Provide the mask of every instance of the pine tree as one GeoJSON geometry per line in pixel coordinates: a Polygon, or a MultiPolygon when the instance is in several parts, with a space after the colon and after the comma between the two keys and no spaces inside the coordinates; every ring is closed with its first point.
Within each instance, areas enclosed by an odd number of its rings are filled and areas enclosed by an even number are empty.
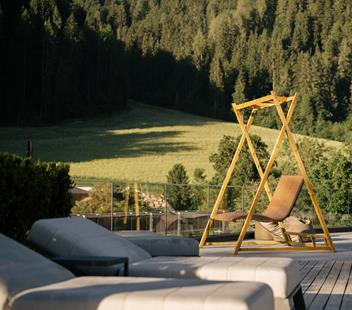
{"type": "Polygon", "coordinates": [[[190,210],[193,208],[192,203],[192,194],[191,189],[189,185],[189,178],[186,171],[185,167],[181,164],[175,164],[172,169],[168,172],[167,179],[168,184],[167,191],[167,200],[175,210],[190,210]]]}

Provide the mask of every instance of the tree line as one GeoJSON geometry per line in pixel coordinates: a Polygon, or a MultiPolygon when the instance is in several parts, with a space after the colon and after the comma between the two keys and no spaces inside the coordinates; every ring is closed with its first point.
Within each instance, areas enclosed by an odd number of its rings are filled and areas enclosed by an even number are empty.
{"type": "MultiPolygon", "coordinates": [[[[280,94],[288,95],[297,91],[300,95],[299,103],[293,125],[301,133],[342,140],[352,131],[351,109],[352,105],[352,3],[348,0],[170,0],[2,0],[0,11],[0,36],[3,51],[1,77],[2,122],[20,124],[29,120],[43,120],[60,119],[84,114],[124,109],[128,98],[228,120],[233,118],[230,108],[230,102],[241,102],[265,95],[273,89],[280,94]]],[[[269,111],[258,120],[258,124],[274,128],[279,125],[274,111],[269,111]]]]}

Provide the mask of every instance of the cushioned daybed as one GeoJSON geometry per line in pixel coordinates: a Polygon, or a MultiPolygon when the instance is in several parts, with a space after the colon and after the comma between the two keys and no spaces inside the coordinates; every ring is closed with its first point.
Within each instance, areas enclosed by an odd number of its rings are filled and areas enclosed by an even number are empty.
{"type": "Polygon", "coordinates": [[[27,310],[93,310],[97,309],[104,310],[129,310],[142,309],[165,310],[177,310],[181,308],[185,310],[224,309],[233,310],[237,309],[246,310],[251,309],[255,310],[274,309],[272,290],[267,285],[253,282],[239,282],[233,283],[216,281],[207,281],[196,279],[181,279],[117,277],[81,277],[75,278],[69,271],[5,236],[0,233],[0,309],[27,310]]]}
{"type": "MultiPolygon", "coordinates": [[[[130,263],[130,275],[137,276],[169,277],[178,278],[196,278],[208,280],[245,281],[253,281],[267,283],[273,290],[277,309],[289,309],[294,301],[296,309],[304,308],[304,304],[300,284],[300,276],[298,264],[290,258],[238,257],[151,257],[146,251],[125,239],[84,218],[59,218],[38,221],[34,224],[28,237],[29,241],[40,249],[45,251],[50,255],[56,256],[79,255],[110,256],[128,256],[130,263]]],[[[110,270],[111,273],[116,272],[116,270],[110,270]]],[[[109,271],[106,267],[104,273],[109,271]]]]}

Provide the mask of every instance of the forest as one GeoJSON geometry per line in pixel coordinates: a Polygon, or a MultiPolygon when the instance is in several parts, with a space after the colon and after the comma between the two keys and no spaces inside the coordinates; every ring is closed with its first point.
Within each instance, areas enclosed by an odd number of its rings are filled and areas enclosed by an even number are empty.
{"type": "MultiPolygon", "coordinates": [[[[100,113],[125,110],[128,98],[148,103],[227,120],[234,120],[230,107],[231,102],[241,102],[265,95],[273,89],[282,96],[299,92],[300,98],[293,124],[294,129],[301,133],[350,142],[352,129],[352,4],[349,0],[80,0],[1,0],[0,5],[0,102],[0,124],[20,126],[100,113]]],[[[275,114],[270,112],[257,121],[259,125],[275,128],[279,125],[275,114]]]]}

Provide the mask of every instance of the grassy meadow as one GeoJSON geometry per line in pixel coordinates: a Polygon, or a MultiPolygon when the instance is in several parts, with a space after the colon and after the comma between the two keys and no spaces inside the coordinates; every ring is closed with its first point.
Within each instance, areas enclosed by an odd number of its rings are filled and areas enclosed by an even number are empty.
{"type": "MultiPolygon", "coordinates": [[[[176,162],[184,164],[191,178],[195,168],[204,168],[209,179],[213,175],[214,171],[208,159],[209,155],[217,150],[218,143],[224,134],[236,136],[240,134],[239,126],[231,122],[225,122],[167,109],[129,101],[129,111],[93,118],[72,120],[63,122],[53,126],[22,128],[0,128],[0,151],[15,153],[24,156],[26,152],[26,139],[31,139],[33,143],[33,154],[35,158],[47,161],[61,161],[70,163],[71,167],[70,173],[73,177],[104,178],[123,180],[151,182],[165,182],[167,173],[176,162]]],[[[261,136],[271,149],[278,134],[277,130],[253,126],[251,132],[261,136]]],[[[328,140],[324,140],[327,146],[339,148],[343,143],[328,140]]]]}

